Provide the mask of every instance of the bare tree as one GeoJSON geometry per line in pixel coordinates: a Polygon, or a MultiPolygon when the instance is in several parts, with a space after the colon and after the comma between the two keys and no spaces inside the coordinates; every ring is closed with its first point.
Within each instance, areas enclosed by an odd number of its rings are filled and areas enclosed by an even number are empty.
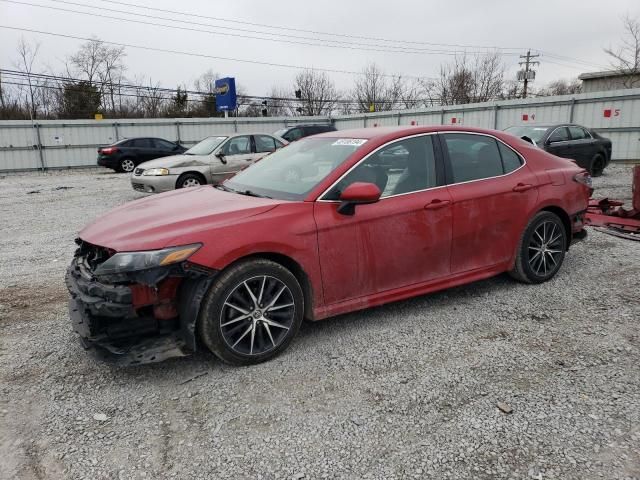
{"type": "Polygon", "coordinates": [[[496,52],[476,56],[471,59],[466,55],[455,58],[452,63],[441,66],[440,78],[430,83],[431,97],[439,100],[442,105],[448,105],[484,102],[500,97],[503,93],[505,88],[505,67],[500,53],[496,52]]]}
{"type": "Polygon", "coordinates": [[[27,83],[25,96],[30,119],[35,119],[38,115],[38,106],[36,102],[37,92],[37,86],[33,80],[31,75],[33,72],[33,65],[36,59],[40,47],[39,43],[32,45],[26,42],[22,37],[18,44],[18,54],[19,58],[17,63],[14,63],[17,68],[21,69],[26,73],[27,83]]]}
{"type": "Polygon", "coordinates": [[[546,96],[565,95],[580,93],[582,88],[581,83],[578,79],[567,80],[561,79],[550,83],[547,87],[542,89],[537,92],[538,95],[546,96]]]}
{"type": "Polygon", "coordinates": [[[267,108],[270,116],[286,116],[295,115],[295,106],[293,101],[291,100],[295,93],[293,92],[281,87],[273,86],[270,91],[267,108]]]}
{"type": "Polygon", "coordinates": [[[615,48],[609,48],[604,50],[611,58],[613,68],[619,72],[626,74],[623,80],[623,86],[626,88],[632,88],[640,84],[640,20],[627,14],[623,19],[623,27],[624,33],[619,46],[615,48]]]}
{"type": "Polygon", "coordinates": [[[161,111],[166,99],[163,93],[160,89],[159,83],[153,83],[151,79],[149,79],[149,87],[141,87],[137,88],[137,95],[139,99],[139,104],[142,115],[147,118],[159,118],[161,111]]]}
{"type": "Polygon", "coordinates": [[[325,72],[320,72],[312,70],[305,70],[297,74],[294,83],[294,91],[300,90],[300,100],[296,102],[296,111],[301,108],[301,114],[310,116],[327,115],[331,113],[334,109],[339,95],[334,83],[325,72]]]}
{"type": "Polygon", "coordinates": [[[108,106],[112,113],[116,113],[122,106],[122,84],[124,80],[124,72],[126,68],[124,64],[124,58],[126,55],[124,47],[109,47],[105,45],[102,51],[102,60],[101,67],[98,71],[98,76],[102,84],[103,97],[109,102],[108,106]],[[115,101],[118,97],[118,102],[115,101]]]}
{"type": "Polygon", "coordinates": [[[405,88],[404,80],[399,76],[389,76],[384,73],[381,68],[374,63],[371,63],[364,68],[360,76],[356,78],[355,85],[352,95],[356,101],[356,107],[360,112],[377,111],[387,111],[396,108],[401,101],[405,88]]]}

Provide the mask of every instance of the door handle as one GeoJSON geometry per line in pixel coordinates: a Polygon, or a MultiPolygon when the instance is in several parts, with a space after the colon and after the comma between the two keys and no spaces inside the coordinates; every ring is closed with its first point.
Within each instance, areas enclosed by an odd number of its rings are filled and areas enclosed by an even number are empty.
{"type": "Polygon", "coordinates": [[[451,200],[444,200],[434,199],[433,201],[428,204],[424,206],[424,209],[429,210],[434,210],[442,208],[447,206],[451,204],[451,200]]]}
{"type": "Polygon", "coordinates": [[[515,192],[524,192],[529,190],[536,187],[533,186],[535,185],[529,184],[518,183],[512,190],[515,192]]]}

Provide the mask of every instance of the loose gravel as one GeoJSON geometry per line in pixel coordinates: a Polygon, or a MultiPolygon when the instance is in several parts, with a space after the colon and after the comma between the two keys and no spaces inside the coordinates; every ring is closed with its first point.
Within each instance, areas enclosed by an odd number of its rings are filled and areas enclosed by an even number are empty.
{"type": "MultiPolygon", "coordinates": [[[[314,479],[318,478],[375,479],[431,478],[436,479],[640,479],[640,244],[592,231],[585,241],[572,247],[558,276],[547,284],[532,286],[516,283],[505,275],[458,288],[302,326],[301,333],[284,355],[259,366],[236,368],[223,365],[207,353],[136,368],[114,368],[95,361],[82,350],[69,325],[63,275],[74,249],[73,238],[81,226],[112,207],[141,196],[131,190],[127,176],[99,170],[0,176],[0,478],[139,479],[314,479]]],[[[630,167],[614,165],[595,181],[597,195],[630,199],[630,167]]]]}

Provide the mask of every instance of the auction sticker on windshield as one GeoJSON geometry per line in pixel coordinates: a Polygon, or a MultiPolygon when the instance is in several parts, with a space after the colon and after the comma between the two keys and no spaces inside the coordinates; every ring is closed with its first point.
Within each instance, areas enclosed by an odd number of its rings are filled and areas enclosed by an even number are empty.
{"type": "Polygon", "coordinates": [[[363,145],[367,140],[368,139],[357,139],[341,138],[343,139],[339,139],[333,143],[331,144],[334,145],[342,145],[359,146],[363,145]]]}

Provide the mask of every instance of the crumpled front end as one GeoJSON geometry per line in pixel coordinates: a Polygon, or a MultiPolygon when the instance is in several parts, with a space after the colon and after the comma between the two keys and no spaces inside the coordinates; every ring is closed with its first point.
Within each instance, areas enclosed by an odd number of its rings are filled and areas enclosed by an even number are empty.
{"type": "Polygon", "coordinates": [[[158,362],[168,358],[189,355],[196,350],[195,325],[201,300],[211,284],[216,272],[185,261],[180,263],[130,272],[107,275],[95,275],[96,269],[116,252],[78,240],[80,245],[66,273],[66,283],[70,293],[69,308],[70,317],[74,331],[79,335],[82,345],[100,359],[120,365],[131,365],[158,362]]]}

